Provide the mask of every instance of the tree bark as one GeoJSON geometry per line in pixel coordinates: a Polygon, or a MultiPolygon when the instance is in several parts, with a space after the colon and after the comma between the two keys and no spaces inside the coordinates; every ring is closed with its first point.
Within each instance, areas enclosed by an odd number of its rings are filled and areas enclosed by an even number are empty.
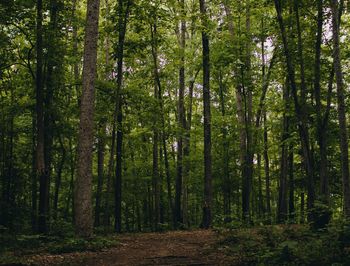
{"type": "Polygon", "coordinates": [[[264,142],[264,149],[263,153],[264,161],[265,183],[266,197],[266,212],[268,221],[271,221],[271,205],[270,186],[270,168],[269,164],[268,147],[268,134],[266,122],[266,111],[264,111],[264,118],[263,116],[264,122],[264,138],[263,136],[264,142]]]}
{"type": "Polygon", "coordinates": [[[38,177],[40,183],[39,192],[39,204],[38,227],[38,232],[42,233],[46,233],[48,229],[47,227],[48,211],[48,193],[49,183],[47,169],[45,163],[45,141],[44,108],[44,98],[43,75],[43,29],[42,25],[43,17],[43,9],[42,0],[37,0],[37,21],[36,30],[37,38],[36,45],[37,53],[36,86],[36,118],[37,126],[36,167],[36,173],[38,177]]]}
{"type": "MultiPolygon", "coordinates": [[[[157,124],[158,119],[156,119],[154,123],[153,138],[153,170],[152,175],[154,198],[154,227],[157,231],[159,229],[160,217],[160,181],[158,159],[158,146],[159,132],[157,128],[157,124]]],[[[151,26],[152,50],[154,73],[154,97],[156,101],[157,105],[156,106],[156,110],[160,110],[161,115],[160,122],[164,125],[163,109],[162,104],[162,89],[158,69],[158,47],[157,22],[155,17],[154,22],[151,26]]]]}
{"type": "Polygon", "coordinates": [[[62,177],[62,173],[66,158],[66,152],[63,141],[61,136],[60,135],[59,139],[61,151],[61,159],[59,163],[56,175],[55,186],[54,201],[53,205],[54,213],[54,218],[56,219],[58,215],[58,211],[59,193],[61,185],[62,177]]]}
{"type": "Polygon", "coordinates": [[[102,192],[104,177],[104,169],[105,147],[105,136],[106,126],[104,122],[100,125],[100,131],[99,133],[97,149],[98,149],[97,154],[97,188],[96,192],[95,211],[95,215],[94,226],[98,227],[99,225],[100,227],[100,220],[101,204],[102,192]]]}
{"type": "Polygon", "coordinates": [[[121,91],[122,91],[123,79],[123,69],[124,49],[124,45],[126,32],[127,22],[130,10],[131,0],[127,0],[125,7],[124,0],[119,0],[118,3],[119,12],[118,16],[118,26],[119,34],[118,38],[117,59],[117,100],[116,104],[117,118],[117,130],[116,153],[116,167],[115,200],[115,231],[120,233],[122,229],[121,218],[121,212],[122,190],[122,160],[123,138],[123,99],[121,91]]]}
{"type": "Polygon", "coordinates": [[[180,13],[181,11],[182,20],[181,18],[180,39],[179,41],[180,45],[180,58],[179,81],[179,87],[178,110],[178,129],[179,127],[177,146],[177,171],[176,182],[175,205],[175,210],[176,224],[180,224],[183,223],[183,216],[181,210],[181,199],[183,187],[183,135],[185,131],[186,125],[184,103],[185,79],[185,61],[186,29],[186,22],[183,17],[186,15],[185,10],[185,1],[181,0],[180,4],[181,8],[180,13]]]}
{"type": "Polygon", "coordinates": [[[99,18],[99,12],[100,0],[88,0],[87,5],[87,11],[84,48],[83,79],[83,85],[80,109],[80,119],[78,141],[77,175],[75,185],[74,210],[76,235],[83,237],[90,237],[93,232],[92,209],[92,163],[93,127],[95,89],[95,85],[97,61],[98,24],[99,18]]]}
{"type": "Polygon", "coordinates": [[[202,33],[202,54],[203,60],[202,64],[203,70],[203,102],[204,108],[203,112],[204,120],[204,196],[203,211],[202,226],[205,228],[210,228],[212,225],[212,209],[211,211],[212,203],[212,167],[211,144],[211,123],[210,100],[210,58],[209,41],[209,37],[207,32],[208,28],[208,20],[205,0],[200,0],[200,7],[201,19],[203,28],[202,33]]]}
{"type": "Polygon", "coordinates": [[[350,194],[349,165],[348,142],[348,137],[346,115],[346,111],[344,91],[344,85],[342,69],[341,60],[340,49],[339,24],[340,20],[338,19],[339,15],[339,10],[337,0],[331,0],[332,18],[333,45],[333,59],[335,74],[337,90],[337,102],[338,118],[340,130],[340,137],[341,163],[342,174],[343,190],[343,199],[344,213],[345,217],[350,218],[350,194]]]}
{"type": "Polygon", "coordinates": [[[287,184],[288,168],[288,147],[286,143],[288,139],[289,125],[288,109],[289,94],[288,89],[284,85],[283,100],[285,103],[285,108],[283,116],[283,129],[281,143],[281,164],[280,168],[279,191],[278,206],[277,223],[283,223],[286,221],[288,212],[287,205],[287,188],[288,182],[287,184]]]}

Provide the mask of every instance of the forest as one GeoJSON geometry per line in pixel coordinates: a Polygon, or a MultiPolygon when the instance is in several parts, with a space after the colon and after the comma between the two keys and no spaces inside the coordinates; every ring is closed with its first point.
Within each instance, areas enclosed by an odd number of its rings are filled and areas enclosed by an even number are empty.
{"type": "Polygon", "coordinates": [[[350,178],[349,161],[350,75],[350,0],[111,0],[0,0],[0,265],[317,265],[350,265],[350,178]]]}

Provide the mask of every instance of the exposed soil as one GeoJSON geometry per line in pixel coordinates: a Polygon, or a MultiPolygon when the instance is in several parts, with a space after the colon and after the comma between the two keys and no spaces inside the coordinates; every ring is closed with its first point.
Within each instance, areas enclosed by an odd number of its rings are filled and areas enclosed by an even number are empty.
{"type": "Polygon", "coordinates": [[[162,233],[150,233],[130,234],[122,235],[118,238],[120,242],[116,247],[99,252],[92,252],[72,253],[60,255],[40,255],[32,257],[32,262],[36,265],[82,265],[86,266],[111,265],[232,265],[229,260],[223,253],[219,251],[216,244],[219,240],[218,234],[210,230],[197,230],[193,231],[177,231],[162,233]]]}

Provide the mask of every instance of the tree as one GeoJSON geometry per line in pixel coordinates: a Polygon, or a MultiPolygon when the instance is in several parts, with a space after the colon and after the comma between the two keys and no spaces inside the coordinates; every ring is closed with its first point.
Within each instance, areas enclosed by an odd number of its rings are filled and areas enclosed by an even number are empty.
{"type": "Polygon", "coordinates": [[[43,30],[42,26],[43,16],[43,7],[42,0],[37,0],[37,12],[36,41],[36,59],[37,63],[36,74],[36,119],[37,127],[36,158],[36,170],[40,185],[39,192],[40,190],[39,201],[38,230],[39,232],[44,233],[47,231],[48,202],[49,184],[47,168],[45,164],[45,135],[44,131],[45,127],[44,122],[44,98],[43,75],[43,30]]]}
{"type": "Polygon", "coordinates": [[[203,103],[204,107],[203,111],[204,123],[204,196],[203,211],[202,226],[205,228],[210,228],[212,225],[212,168],[211,145],[211,123],[210,100],[210,59],[209,40],[208,31],[207,33],[208,25],[207,8],[204,0],[200,0],[200,9],[202,25],[203,26],[202,33],[202,51],[203,61],[202,65],[203,69],[203,103]]]}
{"type": "Polygon", "coordinates": [[[340,132],[340,146],[342,163],[341,166],[342,178],[343,186],[344,208],[344,213],[346,217],[350,217],[350,188],[349,171],[348,138],[346,118],[345,111],[345,102],[342,68],[340,54],[340,47],[339,26],[340,20],[338,4],[336,0],[331,0],[332,18],[333,45],[333,57],[335,76],[336,80],[337,94],[337,99],[338,117],[340,132]]]}
{"type": "Polygon", "coordinates": [[[87,5],[86,25],[85,32],[84,52],[83,75],[83,85],[80,109],[80,116],[77,161],[77,174],[75,184],[75,190],[74,199],[75,207],[74,211],[76,235],[90,238],[93,232],[92,207],[92,156],[93,134],[94,97],[95,89],[96,70],[98,33],[99,12],[100,0],[88,0],[87,5]]]}

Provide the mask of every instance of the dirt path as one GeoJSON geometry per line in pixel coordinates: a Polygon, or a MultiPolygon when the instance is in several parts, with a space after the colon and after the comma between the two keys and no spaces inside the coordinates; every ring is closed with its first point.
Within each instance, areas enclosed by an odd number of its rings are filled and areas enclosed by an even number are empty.
{"type": "Polygon", "coordinates": [[[155,233],[133,234],[123,235],[119,237],[120,243],[114,248],[99,252],[94,252],[74,253],[62,255],[47,256],[40,258],[34,262],[40,265],[82,265],[86,266],[119,265],[209,265],[230,265],[223,254],[217,250],[216,245],[219,236],[213,231],[207,230],[196,230],[194,231],[178,231],[162,233],[155,233]]]}

